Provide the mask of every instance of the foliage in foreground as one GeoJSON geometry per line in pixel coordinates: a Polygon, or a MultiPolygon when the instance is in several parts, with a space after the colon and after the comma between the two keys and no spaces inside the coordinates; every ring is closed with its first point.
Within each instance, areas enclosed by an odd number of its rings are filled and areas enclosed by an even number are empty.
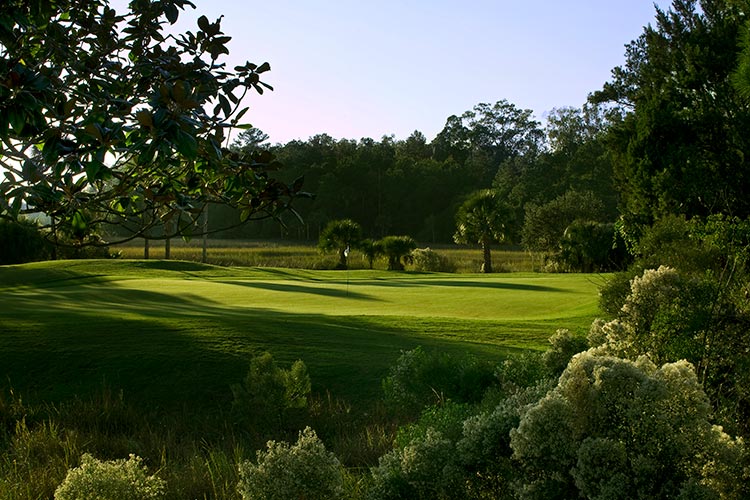
{"type": "Polygon", "coordinates": [[[240,482],[238,488],[244,500],[285,500],[295,498],[324,499],[336,499],[343,498],[343,467],[334,454],[327,451],[315,432],[308,427],[299,433],[299,437],[296,443],[292,445],[284,442],[268,441],[266,450],[257,452],[256,462],[246,461],[239,465],[240,482]]]}
{"type": "Polygon", "coordinates": [[[658,368],[644,357],[634,362],[587,352],[578,355],[571,361],[555,388],[526,412],[517,429],[511,431],[511,446],[521,469],[519,495],[523,499],[608,498],[620,498],[623,491],[637,499],[682,498],[740,498],[742,441],[733,439],[710,422],[711,407],[691,365],[684,361],[665,364],[658,368]]]}
{"type": "Polygon", "coordinates": [[[156,476],[148,474],[146,467],[142,463],[141,458],[131,454],[127,460],[100,461],[89,454],[84,454],[81,458],[81,465],[69,471],[65,479],[55,492],[55,500],[147,500],[163,498],[165,487],[165,482],[156,476]]]}
{"type": "Polygon", "coordinates": [[[311,383],[306,366],[301,360],[296,360],[288,370],[278,367],[270,353],[265,352],[251,358],[248,372],[242,384],[233,384],[231,388],[234,398],[232,405],[232,411],[236,421],[246,425],[252,430],[276,430],[282,427],[291,410],[306,408],[311,388],[311,383]]]}

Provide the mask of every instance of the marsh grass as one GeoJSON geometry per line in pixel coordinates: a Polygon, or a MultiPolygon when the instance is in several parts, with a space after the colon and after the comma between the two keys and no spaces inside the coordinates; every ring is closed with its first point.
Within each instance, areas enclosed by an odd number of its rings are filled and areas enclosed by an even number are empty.
{"type": "MultiPolygon", "coordinates": [[[[338,260],[334,255],[321,253],[314,244],[306,242],[238,240],[214,240],[208,240],[207,263],[223,266],[262,267],[276,267],[298,269],[335,269],[338,260]]],[[[455,245],[439,244],[437,245],[425,245],[449,260],[455,265],[457,273],[476,273],[480,271],[483,261],[481,249],[464,247],[455,245]]],[[[493,266],[497,272],[530,272],[535,270],[535,265],[530,254],[517,249],[498,248],[493,250],[493,266]]],[[[179,240],[171,240],[171,259],[198,262],[202,261],[202,240],[194,239],[189,241],[179,240]]],[[[144,255],[142,240],[135,240],[127,244],[111,247],[114,253],[125,259],[142,259],[144,255]]],[[[350,269],[366,269],[370,266],[367,257],[357,250],[353,250],[349,259],[350,269]]],[[[163,242],[153,241],[150,247],[149,256],[153,259],[162,259],[165,255],[163,242]]],[[[374,268],[383,270],[387,268],[387,261],[382,258],[374,260],[374,268]]]]}
{"type": "MultiPolygon", "coordinates": [[[[250,430],[237,427],[223,414],[197,416],[187,408],[183,413],[166,414],[146,410],[131,403],[104,387],[100,394],[88,400],[78,399],[67,403],[31,405],[5,390],[0,411],[5,427],[0,446],[0,500],[25,500],[51,498],[69,469],[79,466],[82,454],[89,453],[102,460],[125,458],[131,453],[142,457],[150,472],[167,482],[167,500],[198,499],[238,499],[238,465],[246,460],[254,460],[256,450],[266,445],[250,430]]],[[[362,473],[392,446],[397,426],[384,410],[363,416],[356,414],[348,403],[326,394],[314,396],[304,416],[287,429],[279,431],[275,439],[293,442],[297,431],[305,425],[316,426],[327,447],[350,469],[345,479],[346,487],[354,496],[362,486],[362,473]]]]}

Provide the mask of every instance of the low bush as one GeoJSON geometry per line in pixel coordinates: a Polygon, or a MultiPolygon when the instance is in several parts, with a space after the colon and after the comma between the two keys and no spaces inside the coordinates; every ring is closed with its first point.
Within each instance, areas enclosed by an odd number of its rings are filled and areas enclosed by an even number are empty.
{"type": "Polygon", "coordinates": [[[381,457],[378,466],[372,469],[372,484],[368,498],[372,500],[425,499],[448,499],[464,497],[463,473],[457,461],[454,443],[445,437],[438,431],[429,428],[425,436],[416,439],[403,448],[394,450],[381,457]]]}
{"type": "Polygon", "coordinates": [[[240,480],[238,490],[244,500],[330,499],[334,500],[344,497],[343,483],[344,479],[342,466],[333,453],[327,451],[324,445],[313,430],[308,427],[300,433],[297,441],[294,445],[284,442],[268,441],[266,451],[258,450],[256,462],[246,461],[239,465],[240,480]]]}
{"type": "Polygon", "coordinates": [[[49,258],[51,250],[51,245],[44,237],[41,233],[37,224],[28,220],[22,220],[15,222],[0,220],[0,265],[13,264],[36,261],[45,260],[49,258]]]}
{"type": "Polygon", "coordinates": [[[456,264],[449,257],[439,254],[428,247],[414,249],[411,253],[412,262],[416,271],[423,272],[447,272],[451,273],[456,272],[457,268],[456,264]]]}
{"type": "Polygon", "coordinates": [[[438,404],[447,401],[475,403],[481,400],[486,389],[496,382],[493,365],[487,363],[483,363],[471,357],[457,357],[442,353],[427,353],[419,347],[413,350],[402,352],[386,379],[382,382],[386,404],[405,415],[418,415],[426,406],[438,404]]]}
{"type": "Polygon", "coordinates": [[[554,335],[549,340],[551,347],[542,354],[542,361],[547,371],[547,375],[554,378],[559,377],[563,372],[571,359],[574,355],[587,349],[588,343],[586,337],[580,337],[574,336],[568,329],[558,329],[554,335]]]}
{"type": "Polygon", "coordinates": [[[464,421],[471,416],[473,409],[472,405],[461,403],[455,403],[449,401],[439,406],[431,406],[425,409],[417,422],[400,427],[397,432],[396,441],[396,447],[403,448],[415,440],[424,439],[430,429],[440,432],[445,437],[455,442],[461,437],[464,421]]]}
{"type": "Polygon", "coordinates": [[[281,427],[285,418],[290,410],[305,408],[311,389],[311,383],[306,366],[301,360],[296,360],[288,371],[278,367],[270,353],[265,352],[251,359],[248,373],[243,383],[231,385],[231,389],[234,397],[232,410],[236,420],[241,423],[248,423],[257,431],[270,431],[281,427]]]}
{"type": "Polygon", "coordinates": [[[643,355],[634,361],[599,355],[589,351],[574,357],[559,380],[557,386],[522,414],[519,425],[510,432],[510,443],[519,467],[518,498],[617,498],[652,499],[681,498],[748,498],[742,468],[744,440],[731,438],[711,422],[711,406],[692,365],[684,360],[658,367],[643,355]]]}
{"type": "Polygon", "coordinates": [[[100,461],[89,454],[84,454],[81,459],[81,465],[69,471],[65,479],[55,492],[55,500],[140,500],[157,499],[164,497],[165,482],[154,475],[150,476],[140,457],[131,454],[127,460],[100,461]]]}

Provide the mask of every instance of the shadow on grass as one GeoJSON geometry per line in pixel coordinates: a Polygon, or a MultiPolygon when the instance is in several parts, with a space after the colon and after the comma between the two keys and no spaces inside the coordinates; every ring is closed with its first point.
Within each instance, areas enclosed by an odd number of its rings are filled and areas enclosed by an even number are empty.
{"type": "Polygon", "coordinates": [[[527,291],[552,292],[564,292],[565,290],[560,288],[522,283],[497,282],[493,281],[475,280],[457,280],[429,279],[425,280],[411,279],[402,281],[397,279],[391,280],[381,278],[377,278],[372,281],[372,285],[379,286],[402,287],[437,286],[464,288],[482,288],[527,291]]]}
{"type": "Polygon", "coordinates": [[[344,282],[334,281],[327,281],[324,283],[341,285],[342,288],[335,288],[315,286],[307,286],[299,284],[283,283],[273,283],[261,281],[217,281],[217,283],[282,292],[311,294],[330,297],[372,301],[380,301],[382,300],[370,295],[343,288],[344,282]]]}
{"type": "Polygon", "coordinates": [[[133,261],[130,265],[135,268],[155,270],[160,270],[182,272],[194,272],[210,270],[215,266],[187,261],[169,260],[140,260],[138,261],[133,261]]]}
{"type": "MultiPolygon", "coordinates": [[[[299,314],[255,308],[233,308],[206,297],[188,294],[173,295],[156,290],[144,291],[120,288],[117,282],[73,282],[66,286],[43,289],[3,289],[3,307],[0,311],[0,377],[20,392],[44,401],[58,401],[95,394],[105,384],[124,391],[130,400],[152,407],[173,409],[188,408],[227,408],[231,400],[230,384],[243,380],[251,356],[268,349],[281,364],[301,359],[307,363],[316,392],[328,391],[355,404],[369,405],[382,395],[380,382],[402,351],[419,346],[448,352],[473,354],[482,359],[498,360],[517,349],[513,341],[503,345],[479,336],[476,327],[487,328],[490,322],[433,323],[429,327],[410,322],[413,318],[341,317],[322,314],[299,314]]],[[[282,291],[297,290],[295,285],[283,285],[282,291]]]]}

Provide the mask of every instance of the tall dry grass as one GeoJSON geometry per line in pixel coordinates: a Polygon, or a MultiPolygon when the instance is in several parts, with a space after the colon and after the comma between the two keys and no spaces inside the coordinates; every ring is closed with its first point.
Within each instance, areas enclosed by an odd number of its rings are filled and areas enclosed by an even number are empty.
{"type": "MultiPolygon", "coordinates": [[[[302,269],[334,269],[337,262],[336,256],[331,254],[322,254],[315,245],[307,242],[244,240],[223,240],[213,239],[208,241],[206,262],[213,265],[251,267],[276,267],[302,269]]],[[[481,249],[442,244],[430,247],[436,252],[450,260],[454,265],[458,273],[480,273],[483,260],[481,249]]],[[[520,250],[499,248],[492,251],[493,266],[497,272],[530,272],[536,270],[531,255],[520,250]]],[[[197,239],[186,242],[181,240],[171,240],[170,259],[201,262],[203,257],[202,240],[197,239]]],[[[135,240],[127,244],[112,247],[112,251],[127,259],[144,259],[144,244],[142,240],[135,240]]],[[[349,259],[349,268],[354,269],[366,269],[370,266],[367,259],[360,251],[352,250],[349,259]]],[[[149,259],[165,259],[165,247],[163,241],[151,241],[149,251],[149,259]]],[[[375,259],[374,269],[386,269],[387,263],[385,259],[375,259]]]]}

